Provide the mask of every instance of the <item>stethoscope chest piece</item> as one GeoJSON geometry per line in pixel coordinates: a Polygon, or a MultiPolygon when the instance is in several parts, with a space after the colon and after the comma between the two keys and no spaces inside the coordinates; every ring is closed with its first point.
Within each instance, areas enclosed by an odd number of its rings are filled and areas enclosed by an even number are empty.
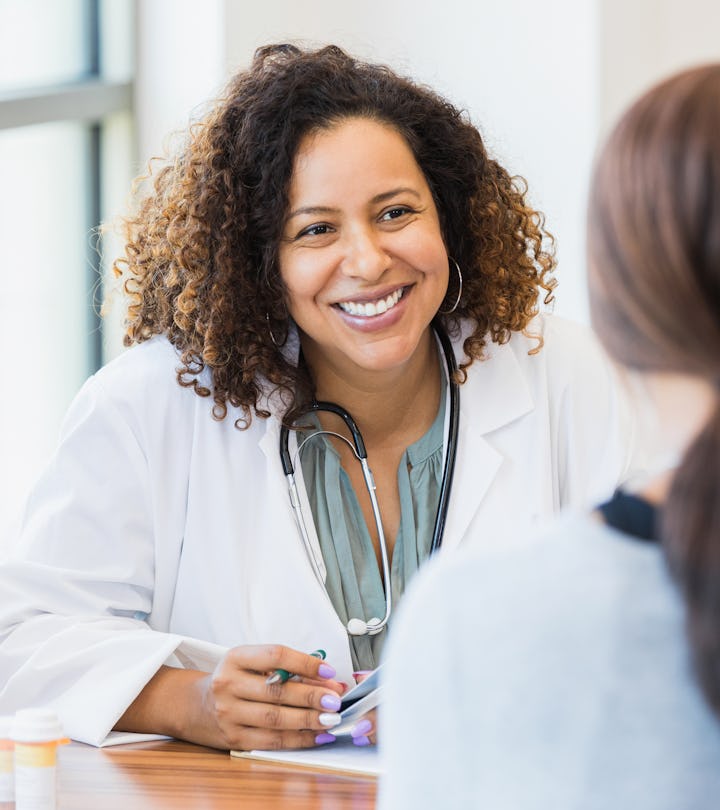
{"type": "Polygon", "coordinates": [[[348,633],[353,636],[376,635],[380,633],[386,625],[389,618],[386,606],[386,617],[382,620],[376,617],[370,619],[366,622],[358,618],[354,618],[350,619],[346,627],[348,633]]]}

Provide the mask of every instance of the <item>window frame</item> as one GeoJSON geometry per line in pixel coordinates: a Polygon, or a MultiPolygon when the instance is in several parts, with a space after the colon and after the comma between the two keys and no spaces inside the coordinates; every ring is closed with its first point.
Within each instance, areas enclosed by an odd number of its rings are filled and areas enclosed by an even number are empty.
{"type": "Polygon", "coordinates": [[[84,124],[88,132],[88,148],[86,157],[87,183],[85,206],[87,214],[86,232],[88,236],[87,267],[85,288],[88,299],[93,305],[88,308],[88,374],[95,373],[103,363],[104,348],[103,325],[100,310],[103,293],[103,267],[98,243],[102,212],[103,191],[102,178],[103,145],[103,120],[114,113],[132,112],[134,100],[134,82],[113,80],[102,76],[102,57],[101,0],[86,0],[85,31],[87,54],[87,70],[77,80],[48,85],[0,91],[0,130],[10,129],[62,121],[84,124]]]}

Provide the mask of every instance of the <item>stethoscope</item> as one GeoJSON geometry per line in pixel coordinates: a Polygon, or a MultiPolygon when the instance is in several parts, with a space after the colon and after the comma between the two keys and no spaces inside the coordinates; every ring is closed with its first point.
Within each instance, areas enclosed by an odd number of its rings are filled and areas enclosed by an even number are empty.
{"type": "MultiPolygon", "coordinates": [[[[364,480],[370,499],[379,542],[384,580],[385,614],[382,619],[375,617],[365,621],[359,618],[351,618],[346,627],[347,632],[352,636],[377,635],[387,626],[392,612],[392,592],[387,547],[377,498],[375,481],[367,460],[367,454],[362,436],[354,420],[347,410],[334,403],[325,401],[314,401],[307,413],[328,412],[335,414],[343,420],[352,437],[352,443],[345,437],[333,431],[319,430],[314,432],[298,445],[295,455],[296,460],[305,443],[316,436],[323,434],[333,435],[347,443],[360,464],[364,480]]],[[[457,450],[459,423],[459,386],[455,379],[457,366],[452,345],[443,328],[433,321],[433,327],[441,346],[446,364],[449,387],[449,406],[448,439],[437,511],[434,526],[430,555],[441,546],[447,516],[457,450]]],[[[324,577],[310,540],[295,479],[293,463],[289,451],[289,427],[283,424],[280,433],[280,456],[283,469],[288,485],[290,500],[299,532],[320,584],[325,588],[324,577]]]]}

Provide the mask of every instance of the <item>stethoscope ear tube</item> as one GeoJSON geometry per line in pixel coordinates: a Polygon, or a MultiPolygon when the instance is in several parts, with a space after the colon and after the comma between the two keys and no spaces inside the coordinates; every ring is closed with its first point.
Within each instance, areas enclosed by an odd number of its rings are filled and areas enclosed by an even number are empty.
{"type": "Polygon", "coordinates": [[[280,455],[283,472],[286,477],[294,475],[294,469],[289,450],[289,428],[283,423],[280,430],[280,441],[279,445],[280,449],[280,455]]]}
{"type": "Polygon", "coordinates": [[[452,344],[443,328],[433,323],[434,328],[442,347],[447,367],[450,403],[448,433],[448,445],[445,460],[437,511],[430,551],[431,556],[440,548],[444,534],[448,511],[458,445],[460,396],[459,389],[455,376],[458,369],[452,344]]]}
{"type": "Polygon", "coordinates": [[[359,460],[367,460],[367,453],[362,436],[354,420],[348,412],[343,408],[334,403],[327,401],[313,401],[312,408],[313,411],[325,411],[333,413],[342,418],[351,434],[353,438],[353,442],[355,446],[356,455],[359,460]]]}

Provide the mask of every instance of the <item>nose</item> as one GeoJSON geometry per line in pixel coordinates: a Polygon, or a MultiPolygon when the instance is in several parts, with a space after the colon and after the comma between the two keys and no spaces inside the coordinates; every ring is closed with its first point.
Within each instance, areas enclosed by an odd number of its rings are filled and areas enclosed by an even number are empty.
{"type": "Polygon", "coordinates": [[[390,266],[391,258],[378,235],[369,228],[356,228],[348,235],[346,241],[346,249],[342,264],[342,270],[347,276],[361,279],[368,282],[376,282],[390,266]]]}

